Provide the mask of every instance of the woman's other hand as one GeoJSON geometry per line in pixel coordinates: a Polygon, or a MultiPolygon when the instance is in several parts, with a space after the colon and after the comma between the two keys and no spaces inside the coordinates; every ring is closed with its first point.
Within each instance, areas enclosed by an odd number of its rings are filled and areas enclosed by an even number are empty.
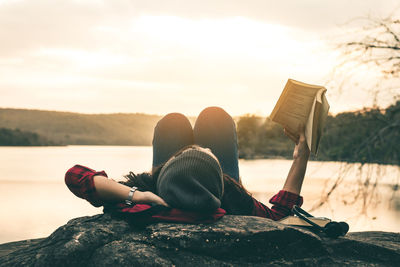
{"type": "Polygon", "coordinates": [[[133,202],[137,203],[146,204],[156,204],[165,206],[169,207],[169,206],[162,198],[155,194],[149,191],[142,192],[140,191],[136,191],[133,197],[133,202]]]}

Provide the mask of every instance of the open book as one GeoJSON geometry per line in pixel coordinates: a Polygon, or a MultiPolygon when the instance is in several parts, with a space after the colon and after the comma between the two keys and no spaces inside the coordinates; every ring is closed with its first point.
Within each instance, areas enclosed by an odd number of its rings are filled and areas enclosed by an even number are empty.
{"type": "Polygon", "coordinates": [[[329,110],[329,105],[325,96],[326,89],[322,86],[312,85],[289,79],[277,103],[270,116],[271,120],[280,124],[285,128],[288,135],[293,141],[297,141],[299,134],[299,126],[304,125],[307,144],[312,153],[316,154],[318,150],[318,147],[327,115],[329,110]]]}
{"type": "MultiPolygon", "coordinates": [[[[300,218],[296,216],[288,216],[278,221],[279,222],[288,225],[307,226],[311,226],[309,223],[300,218]]],[[[331,222],[331,220],[327,218],[321,217],[308,217],[306,218],[310,220],[314,223],[320,226],[320,227],[324,227],[327,223],[331,222]]]]}

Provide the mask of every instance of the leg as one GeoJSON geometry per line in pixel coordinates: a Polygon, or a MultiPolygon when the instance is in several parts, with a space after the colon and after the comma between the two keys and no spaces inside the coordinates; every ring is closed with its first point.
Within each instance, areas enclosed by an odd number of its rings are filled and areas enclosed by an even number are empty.
{"type": "Polygon", "coordinates": [[[164,163],[174,154],[178,151],[185,146],[193,144],[193,132],[192,127],[188,119],[183,115],[179,113],[170,113],[163,117],[157,124],[154,130],[153,141],[153,168],[158,166],[163,163],[164,163]]]}
{"type": "Polygon", "coordinates": [[[196,121],[194,128],[194,140],[196,144],[206,148],[210,148],[219,160],[222,168],[223,172],[227,174],[238,181],[239,181],[238,152],[238,144],[237,140],[236,127],[232,117],[221,108],[217,107],[208,107],[201,112],[196,121]]]}

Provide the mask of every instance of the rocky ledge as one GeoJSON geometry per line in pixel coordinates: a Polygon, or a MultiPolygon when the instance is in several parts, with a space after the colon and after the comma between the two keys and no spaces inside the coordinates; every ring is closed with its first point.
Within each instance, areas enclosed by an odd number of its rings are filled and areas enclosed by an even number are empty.
{"type": "Polygon", "coordinates": [[[0,245],[0,266],[18,266],[22,265],[35,266],[108,266],[112,265],[127,266],[277,266],[287,265],[296,266],[335,266],[339,265],[362,266],[398,266],[400,259],[400,233],[376,232],[355,232],[338,239],[330,239],[300,228],[289,227],[270,220],[256,217],[234,216],[226,216],[216,223],[199,225],[163,223],[159,223],[140,228],[125,221],[111,218],[107,213],[88,217],[84,217],[73,219],[46,238],[0,245]]]}

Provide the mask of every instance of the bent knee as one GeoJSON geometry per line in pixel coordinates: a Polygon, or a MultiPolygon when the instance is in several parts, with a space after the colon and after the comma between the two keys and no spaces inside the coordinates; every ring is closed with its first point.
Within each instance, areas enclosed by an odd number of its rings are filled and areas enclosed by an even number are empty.
{"type": "Polygon", "coordinates": [[[191,125],[190,122],[186,116],[180,113],[170,113],[166,115],[159,121],[158,120],[157,126],[159,127],[163,125],[191,125]]]}
{"type": "Polygon", "coordinates": [[[212,106],[213,107],[208,107],[203,110],[199,115],[197,119],[196,124],[205,124],[214,123],[218,124],[222,123],[224,125],[228,123],[228,125],[234,124],[234,120],[233,119],[225,110],[220,107],[212,106]]]}
{"type": "Polygon", "coordinates": [[[186,116],[181,113],[173,112],[175,113],[170,113],[164,116],[161,120],[185,120],[187,119],[186,116]]]}
{"type": "Polygon", "coordinates": [[[222,117],[220,116],[227,117],[231,118],[231,117],[223,108],[215,106],[210,106],[212,107],[208,107],[204,109],[203,109],[199,115],[199,117],[203,116],[222,117]]]}

